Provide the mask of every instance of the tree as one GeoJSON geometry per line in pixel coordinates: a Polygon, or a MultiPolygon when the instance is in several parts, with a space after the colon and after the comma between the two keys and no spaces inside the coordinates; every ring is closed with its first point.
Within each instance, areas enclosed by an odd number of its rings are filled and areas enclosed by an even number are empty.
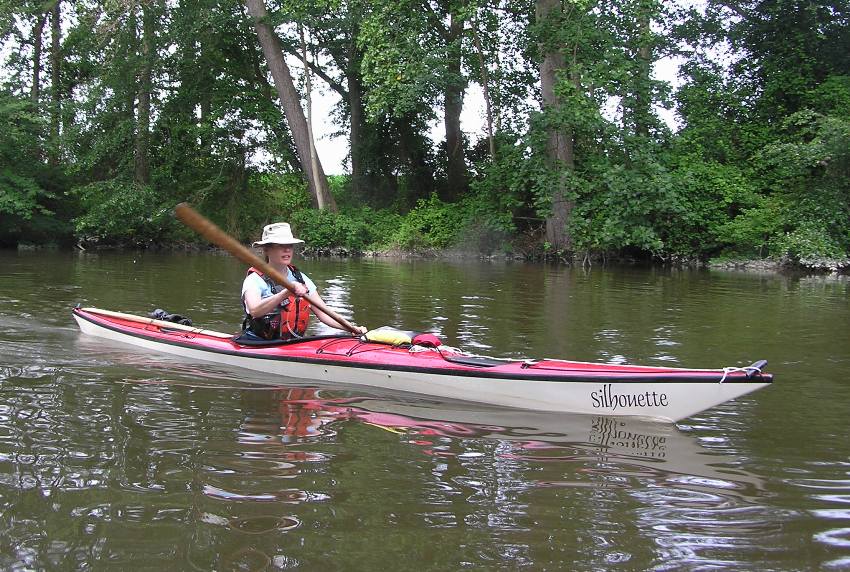
{"type": "Polygon", "coordinates": [[[25,236],[25,227],[32,231],[34,221],[47,218],[54,214],[49,207],[56,196],[46,188],[48,171],[37,158],[42,155],[40,139],[43,132],[43,121],[34,111],[29,99],[11,94],[4,89],[0,93],[0,119],[5,127],[0,133],[0,244],[6,245],[15,242],[25,236]]]}
{"type": "Polygon", "coordinates": [[[443,26],[438,18],[432,17],[432,23],[446,42],[446,65],[447,71],[445,85],[443,92],[444,110],[445,144],[447,157],[446,172],[446,190],[443,195],[444,200],[455,200],[467,190],[467,169],[465,157],[465,148],[460,119],[463,107],[463,97],[467,82],[462,72],[463,39],[465,32],[465,20],[463,16],[450,8],[447,10],[448,24],[443,26]]]}
{"type": "Polygon", "coordinates": [[[142,35],[139,76],[137,98],[138,99],[136,129],[134,179],[139,185],[146,185],[150,183],[149,147],[150,137],[152,82],[154,62],[156,55],[156,42],[154,29],[156,16],[154,10],[153,2],[141,4],[142,16],[142,35]]]}
{"type": "Polygon", "coordinates": [[[263,0],[122,0],[118,1],[0,0],[0,38],[7,58],[0,114],[9,128],[0,139],[0,204],[4,237],[19,237],[75,217],[78,236],[120,244],[144,244],[169,237],[168,210],[177,200],[190,200],[242,239],[269,216],[286,216],[305,226],[334,227],[326,236],[362,238],[373,217],[384,236],[399,228],[400,243],[445,245],[470,214],[509,233],[528,233],[529,252],[564,255],[594,252],[675,258],[711,256],[719,252],[770,253],[812,262],[848,250],[847,121],[850,107],[849,0],[709,0],[680,9],[660,0],[277,0],[267,8],[263,0]],[[311,150],[310,121],[301,106],[319,79],[343,98],[333,117],[341,131],[350,127],[352,185],[343,189],[342,215],[308,209],[311,193],[317,206],[327,181],[311,150]],[[652,75],[658,59],[676,51],[685,61],[676,101],[682,128],[673,134],[655,111],[667,103],[668,87],[652,75]],[[481,84],[486,105],[486,137],[468,149],[459,121],[466,86],[481,84]],[[303,91],[286,65],[283,53],[303,61],[303,91]],[[441,120],[446,146],[434,147],[429,133],[441,120]],[[729,63],[711,59],[712,47],[725,47],[729,63]],[[395,210],[375,214],[363,204],[395,210]]]}
{"type": "MultiPolygon", "coordinates": [[[[820,225],[847,208],[839,193],[821,190],[841,188],[824,177],[835,170],[826,157],[821,137],[840,142],[841,129],[827,130],[822,126],[841,124],[840,102],[847,92],[842,80],[850,71],[845,52],[850,48],[846,25],[850,19],[850,3],[845,1],[747,0],[736,2],[712,0],[702,12],[692,11],[676,30],[680,41],[695,47],[682,71],[686,82],[677,95],[679,113],[685,123],[676,140],[677,162],[685,153],[696,156],[702,164],[717,164],[717,169],[738,170],[749,188],[733,192],[748,201],[729,201],[727,219],[715,232],[728,249],[747,255],[767,253],[787,237],[829,237],[827,242],[842,243],[843,224],[833,224],[830,231],[820,225]],[[728,64],[705,57],[706,46],[735,45],[728,64]]],[[[798,241],[814,245],[817,240],[798,241]]]]}
{"type": "Polygon", "coordinates": [[[52,7],[50,20],[51,24],[51,46],[50,53],[51,87],[51,102],[50,143],[48,155],[51,164],[55,165],[59,162],[60,146],[62,91],[61,73],[62,61],[61,38],[61,0],[56,0],[52,7]]]}
{"type": "Polygon", "coordinates": [[[626,132],[647,142],[663,128],[652,107],[663,102],[667,94],[667,85],[653,79],[653,68],[659,58],[671,51],[668,40],[654,29],[664,27],[669,19],[663,3],[656,0],[626,0],[610,4],[604,10],[605,14],[601,19],[604,26],[613,37],[613,49],[607,52],[612,59],[612,74],[617,80],[619,95],[622,99],[622,116],[623,127],[626,132]]]}
{"type": "Polygon", "coordinates": [[[43,46],[43,32],[49,12],[52,12],[52,6],[49,9],[44,11],[39,10],[35,16],[36,20],[32,35],[33,50],[32,67],[31,100],[35,105],[39,105],[41,83],[40,79],[41,71],[41,62],[43,46]]]}
{"type": "Polygon", "coordinates": [[[245,4],[252,19],[268,65],[270,70],[295,143],[304,172],[317,205],[319,209],[326,209],[336,212],[337,208],[328,186],[327,179],[319,162],[315,165],[311,165],[311,148],[312,144],[306,120],[299,96],[295,88],[289,68],[284,58],[279,39],[268,22],[268,14],[263,0],[245,0],[245,4]]]}
{"type": "MultiPolygon", "coordinates": [[[[366,198],[375,199],[385,178],[381,172],[388,161],[384,160],[384,150],[391,146],[380,142],[379,126],[368,121],[365,110],[365,87],[360,73],[362,51],[358,45],[361,24],[368,2],[361,0],[315,0],[308,2],[280,4],[271,16],[275,23],[286,23],[289,29],[307,27],[310,31],[308,50],[313,56],[306,64],[310,73],[324,81],[326,85],[340,96],[342,104],[337,113],[338,118],[349,125],[349,144],[351,164],[351,188],[356,195],[366,198]]],[[[284,34],[279,36],[281,46],[284,52],[303,60],[300,39],[295,39],[290,35],[284,34]]]]}
{"type": "Polygon", "coordinates": [[[483,99],[485,104],[486,124],[486,128],[489,152],[491,160],[495,160],[496,156],[496,147],[494,134],[495,130],[493,111],[493,104],[491,94],[491,87],[490,74],[487,61],[478,30],[479,26],[479,19],[476,15],[473,19],[471,27],[471,32],[474,51],[478,59],[483,99]]]}
{"type": "Polygon", "coordinates": [[[572,247],[572,240],[567,226],[574,203],[569,197],[570,191],[568,184],[569,174],[575,167],[575,143],[573,130],[568,124],[558,121],[558,116],[562,114],[563,103],[557,89],[560,81],[568,81],[578,88],[576,77],[564,78],[563,74],[568,73],[564,51],[565,47],[559,40],[560,27],[564,16],[560,0],[537,0],[536,9],[536,21],[541,30],[540,41],[540,75],[543,112],[548,116],[546,132],[546,157],[548,167],[556,172],[551,197],[551,211],[546,218],[546,240],[556,251],[570,251],[572,247]]]}
{"type": "Polygon", "coordinates": [[[445,184],[440,188],[442,199],[453,200],[465,192],[468,185],[465,145],[460,123],[460,118],[463,108],[463,96],[468,80],[464,64],[469,38],[466,22],[468,2],[430,1],[426,2],[406,1],[381,1],[372,3],[372,7],[363,23],[359,41],[364,50],[363,63],[364,80],[369,90],[368,107],[373,117],[383,114],[398,118],[422,115],[426,120],[433,116],[433,108],[441,99],[444,113],[445,153],[445,184]],[[390,21],[397,23],[392,28],[385,24],[390,21]]]}

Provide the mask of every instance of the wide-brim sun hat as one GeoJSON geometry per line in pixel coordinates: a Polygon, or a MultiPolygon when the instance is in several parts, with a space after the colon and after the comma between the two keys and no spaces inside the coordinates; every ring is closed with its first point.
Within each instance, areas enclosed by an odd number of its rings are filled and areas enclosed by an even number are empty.
{"type": "Polygon", "coordinates": [[[263,230],[261,241],[252,242],[254,247],[270,244],[291,245],[303,243],[304,241],[293,236],[290,224],[283,222],[266,225],[263,230]]]}

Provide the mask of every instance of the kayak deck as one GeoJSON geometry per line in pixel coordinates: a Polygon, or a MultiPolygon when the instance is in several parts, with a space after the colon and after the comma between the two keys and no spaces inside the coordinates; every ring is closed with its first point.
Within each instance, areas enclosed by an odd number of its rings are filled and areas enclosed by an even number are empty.
{"type": "Polygon", "coordinates": [[[127,332],[166,344],[189,345],[214,353],[236,353],[258,359],[274,359],[318,363],[344,363],[350,367],[367,366],[373,368],[404,370],[409,369],[451,373],[461,375],[467,373],[489,377],[502,377],[546,380],[575,379],[618,381],[677,381],[686,380],[716,382],[750,378],[754,375],[764,381],[770,381],[771,376],[761,372],[758,362],[749,368],[699,369],[598,363],[552,359],[532,360],[499,359],[468,354],[452,348],[407,347],[367,341],[351,335],[337,335],[310,337],[294,340],[242,344],[237,341],[236,335],[185,326],[137,316],[103,311],[93,308],[76,308],[73,313],[81,319],[90,319],[96,316],[100,326],[127,332]]]}

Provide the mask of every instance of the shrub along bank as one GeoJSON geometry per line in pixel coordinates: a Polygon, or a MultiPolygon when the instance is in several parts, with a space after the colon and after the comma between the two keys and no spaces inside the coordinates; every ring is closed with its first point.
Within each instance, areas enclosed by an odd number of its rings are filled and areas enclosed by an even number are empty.
{"type": "MultiPolygon", "coordinates": [[[[331,177],[332,187],[340,212],[313,209],[306,186],[297,175],[256,175],[251,182],[248,201],[224,201],[212,193],[194,206],[236,238],[247,243],[256,239],[263,225],[274,221],[289,220],[297,236],[304,239],[306,255],[403,255],[426,256],[457,255],[516,258],[581,263],[612,260],[650,263],[765,268],[794,267],[822,271],[847,271],[850,263],[840,244],[825,231],[825,220],[817,220],[818,207],[812,204],[811,223],[799,223],[792,232],[782,232],[781,217],[804,216],[784,203],[782,194],[766,200],[755,197],[741,174],[719,166],[699,162],[671,175],[678,180],[667,198],[656,197],[659,219],[653,227],[627,220],[629,211],[616,212],[604,195],[593,200],[611,212],[598,226],[590,214],[575,225],[582,249],[570,255],[549,249],[543,237],[543,219],[531,217],[504,217],[492,203],[473,193],[452,204],[441,200],[434,194],[407,208],[396,203],[380,209],[361,205],[347,192],[348,177],[331,177]],[[712,199],[695,200],[702,183],[709,181],[717,191],[712,199]],[[645,236],[646,248],[634,248],[635,236],[645,236]],[[735,202],[739,203],[734,218],[723,215],[735,202]]],[[[119,188],[109,183],[91,185],[75,190],[83,213],[72,219],[73,235],[68,236],[79,248],[199,248],[205,243],[173,217],[171,203],[160,204],[151,189],[130,184],[119,188]]]]}

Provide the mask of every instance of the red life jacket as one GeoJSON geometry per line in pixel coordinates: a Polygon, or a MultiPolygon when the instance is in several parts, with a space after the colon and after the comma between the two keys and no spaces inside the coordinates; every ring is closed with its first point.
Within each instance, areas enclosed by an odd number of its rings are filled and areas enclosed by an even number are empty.
{"type": "MultiPolygon", "coordinates": [[[[259,318],[254,318],[246,311],[246,317],[243,327],[249,329],[257,335],[265,339],[287,339],[297,337],[303,337],[309,323],[311,305],[306,298],[291,295],[284,299],[277,312],[271,313],[259,318]]],[[[246,274],[255,273],[265,281],[274,293],[278,285],[261,271],[251,266],[246,274]]],[[[298,282],[306,284],[300,272],[294,265],[290,265],[289,269],[298,282]]]]}

